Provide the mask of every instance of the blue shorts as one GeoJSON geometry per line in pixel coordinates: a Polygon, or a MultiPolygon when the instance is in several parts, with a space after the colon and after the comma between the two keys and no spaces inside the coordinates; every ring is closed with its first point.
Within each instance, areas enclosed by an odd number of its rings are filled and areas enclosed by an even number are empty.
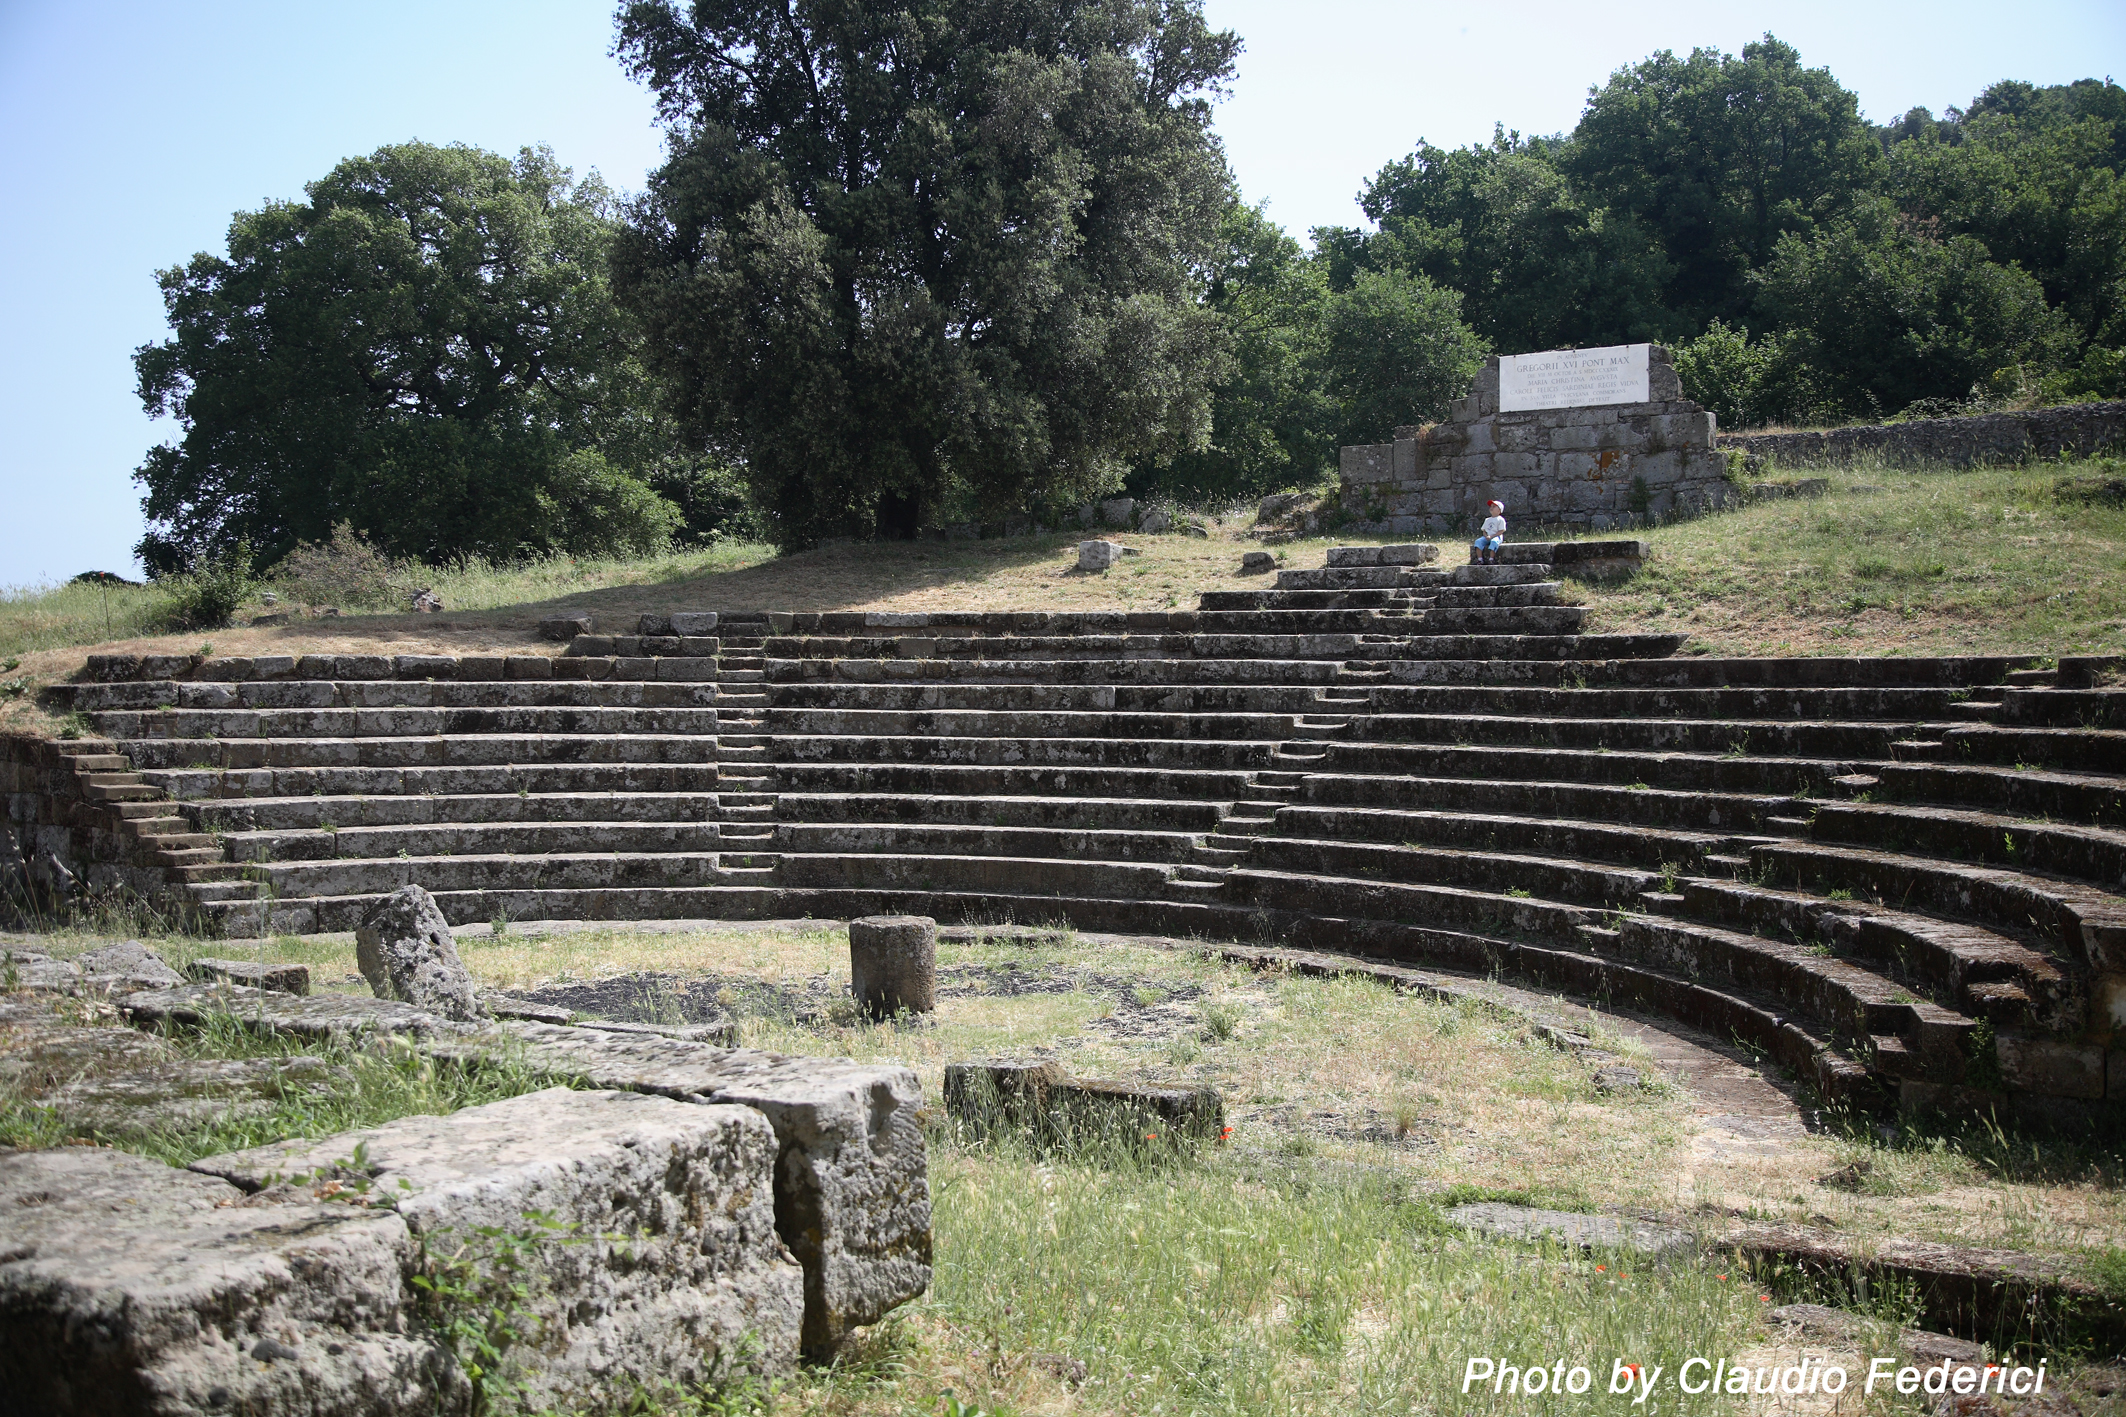
{"type": "Polygon", "coordinates": [[[1479,536],[1472,544],[1472,549],[1480,551],[1494,551],[1501,548],[1504,540],[1500,537],[1487,537],[1479,536]]]}

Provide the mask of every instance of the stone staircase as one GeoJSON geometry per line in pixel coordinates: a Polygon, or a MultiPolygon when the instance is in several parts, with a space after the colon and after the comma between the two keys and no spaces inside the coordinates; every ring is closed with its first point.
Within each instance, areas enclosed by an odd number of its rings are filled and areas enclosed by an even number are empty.
{"type": "Polygon", "coordinates": [[[1634,542],[1508,546],[1506,565],[1440,569],[1427,547],[1345,548],[1261,591],[1212,593],[1195,612],[724,615],[711,634],[675,635],[655,616],[627,636],[582,635],[556,660],[101,661],[63,696],[111,741],[99,751],[157,832],[158,864],[205,918],[231,933],[350,929],[380,895],[409,880],[430,888],[452,920],[847,915],[892,912],[1289,944],[1518,978],[1687,1022],[1754,1047],[1832,1096],[1915,1105],[1995,1099],[2045,1117],[2126,1112],[2126,732],[2126,695],[2095,687],[2095,660],[2032,671],[2007,658],[1732,660],[1674,656],[1678,637],[1579,634],[1584,610],[1563,603],[1563,572],[1635,556],[1634,542]]]}

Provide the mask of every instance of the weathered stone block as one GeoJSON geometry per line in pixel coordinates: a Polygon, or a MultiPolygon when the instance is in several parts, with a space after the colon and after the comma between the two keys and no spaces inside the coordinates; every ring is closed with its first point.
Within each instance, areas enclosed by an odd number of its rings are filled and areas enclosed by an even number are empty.
{"type": "Polygon", "coordinates": [[[2010,1088],[2064,1098],[2095,1099],[2104,1097],[2105,1063],[2102,1047],[2002,1035],[1995,1043],[2002,1077],[2010,1088]]]}
{"type": "Polygon", "coordinates": [[[668,617],[669,633],[679,636],[705,636],[714,634],[720,621],[717,612],[673,612],[668,617]]]}
{"type": "Polygon", "coordinates": [[[302,996],[310,994],[311,982],[308,966],[301,965],[203,957],[192,960],[186,966],[186,973],[194,980],[206,983],[224,982],[280,993],[302,996]]]}
{"type": "Polygon", "coordinates": [[[295,1177],[298,1194],[363,1182],[392,1205],[411,1232],[442,1253],[464,1244],[480,1254],[482,1226],[537,1238],[525,1278],[540,1327],[536,1355],[518,1374],[536,1408],[593,1402],[629,1381],[699,1383],[736,1368],[748,1334],[759,1347],[749,1364],[774,1373],[795,1365],[803,1303],[803,1275],[776,1233],[772,1177],[779,1145],[765,1118],[749,1107],[690,1104],[638,1093],[555,1088],[439,1117],[414,1117],[321,1140],[300,1140],[209,1158],[191,1168],[256,1193],[295,1177]],[[532,1217],[551,1215],[554,1228],[542,1228],[532,1217]]]}
{"type": "Polygon", "coordinates": [[[399,1000],[446,1019],[465,1021],[481,1017],[473,983],[456,951],[450,930],[433,897],[423,888],[411,885],[399,888],[368,912],[356,933],[358,967],[378,998],[399,1000]]]}
{"type": "Polygon", "coordinates": [[[1383,548],[1362,546],[1330,547],[1326,554],[1326,565],[1330,567],[1371,566],[1381,564],[1383,548]]]}
{"type": "Polygon", "coordinates": [[[861,1008],[873,1018],[885,1018],[900,1011],[929,1012],[936,1010],[936,921],[926,916],[869,916],[850,921],[849,929],[853,992],[861,1008]]]}
{"type": "Polygon", "coordinates": [[[1392,445],[1354,445],[1340,450],[1340,469],[1343,480],[1351,484],[1375,483],[1391,480],[1394,474],[1392,445]]]}
{"type": "Polygon", "coordinates": [[[1078,544],[1077,569],[1084,572],[1103,571],[1109,568],[1123,556],[1125,549],[1121,544],[1105,540],[1089,540],[1078,544]]]}
{"type": "Polygon", "coordinates": [[[9,1410],[24,1412],[203,1414],[216,1412],[301,1413],[332,1417],[462,1410],[470,1393],[411,1314],[404,1277],[418,1261],[418,1246],[404,1219],[394,1212],[291,1198],[250,1201],[228,1182],[101,1147],[0,1153],[0,1212],[8,1217],[0,1256],[0,1387],[9,1410]]]}
{"type": "Polygon", "coordinates": [[[594,620],[590,612],[565,612],[543,618],[539,621],[539,632],[542,639],[558,642],[568,642],[578,635],[586,635],[592,633],[594,620]]]}
{"type": "Polygon", "coordinates": [[[947,1065],[943,1091],[947,1112],[978,1128],[1009,1127],[1028,1130],[1051,1142],[1099,1143],[1105,1140],[1127,1144],[1166,1139],[1168,1133],[1199,1139],[1217,1138],[1224,1129],[1222,1099],[1214,1088],[1173,1088],[1138,1083],[1073,1078],[1054,1060],[1033,1061],[995,1060],[947,1065]]]}
{"type": "Polygon", "coordinates": [[[1438,546],[1424,543],[1406,543],[1379,547],[1379,563],[1385,565],[1422,565],[1437,562],[1440,554],[1438,546]]]}
{"type": "Polygon", "coordinates": [[[1415,438],[1398,438],[1391,446],[1391,476],[1406,478],[1416,475],[1420,462],[1418,443],[1415,438]]]}
{"type": "Polygon", "coordinates": [[[1238,574],[1251,575],[1270,573],[1276,570],[1276,559],[1273,554],[1265,551],[1251,551],[1243,554],[1238,574]]]}

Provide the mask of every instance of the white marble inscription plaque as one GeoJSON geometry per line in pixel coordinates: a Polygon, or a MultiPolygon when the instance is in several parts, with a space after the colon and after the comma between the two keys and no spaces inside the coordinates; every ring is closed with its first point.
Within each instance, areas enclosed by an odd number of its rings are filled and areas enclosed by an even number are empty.
{"type": "Polygon", "coordinates": [[[1635,344],[1570,351],[1549,351],[1500,358],[1500,411],[1508,412],[1646,402],[1649,397],[1649,344],[1635,344]]]}

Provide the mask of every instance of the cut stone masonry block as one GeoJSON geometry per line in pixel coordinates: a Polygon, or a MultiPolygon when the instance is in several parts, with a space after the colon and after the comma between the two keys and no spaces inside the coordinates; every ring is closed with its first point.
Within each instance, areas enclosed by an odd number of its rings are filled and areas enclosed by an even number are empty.
{"type": "Polygon", "coordinates": [[[691,1384],[718,1379],[746,1366],[777,1373],[795,1365],[803,1303],[803,1275],[777,1234],[772,1189],[778,1143],[766,1120],[752,1107],[690,1104],[638,1093],[555,1088],[438,1117],[418,1116],[324,1139],[293,1141],[205,1159],[190,1168],[259,1195],[362,1197],[343,1188],[361,1184],[437,1254],[467,1246],[480,1264],[483,1227],[535,1238],[525,1281],[539,1328],[533,1359],[518,1372],[534,1407],[595,1402],[631,1380],[691,1384]]]}

